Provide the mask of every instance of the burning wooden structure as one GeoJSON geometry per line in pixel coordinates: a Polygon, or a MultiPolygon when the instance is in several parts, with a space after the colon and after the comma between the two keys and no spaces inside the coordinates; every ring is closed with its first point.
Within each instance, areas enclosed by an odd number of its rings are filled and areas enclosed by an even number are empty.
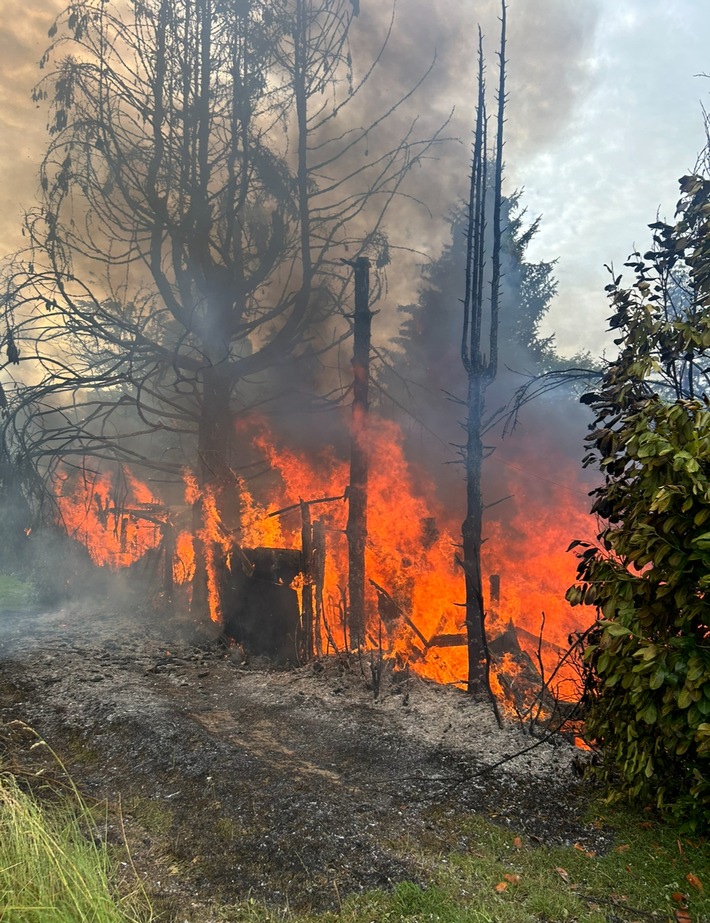
{"type": "MultiPolygon", "coordinates": [[[[203,499],[204,524],[196,529],[191,511],[201,491],[188,475],[182,492],[167,496],[160,484],[143,483],[127,470],[114,473],[82,470],[56,478],[55,497],[65,531],[86,547],[95,565],[116,570],[139,566],[151,570],[154,585],[177,604],[189,604],[198,544],[206,550],[211,588],[223,587],[221,604],[211,603],[210,616],[228,635],[254,653],[290,664],[352,648],[347,621],[347,501],[344,495],[350,476],[347,451],[338,456],[330,446],[300,451],[282,447],[265,419],[255,417],[239,431],[269,467],[269,482],[240,483],[240,532],[231,532],[222,525],[209,498],[203,499]]],[[[395,424],[371,414],[368,426],[369,455],[366,620],[363,648],[383,650],[424,677],[443,683],[466,684],[465,616],[461,606],[461,572],[456,560],[457,515],[440,506],[432,482],[405,457],[402,433],[395,424]]],[[[548,647],[542,647],[548,674],[571,632],[580,628],[561,595],[574,578],[575,561],[563,553],[571,530],[581,532],[588,519],[582,505],[557,505],[526,506],[503,521],[490,521],[483,551],[483,571],[503,578],[488,585],[487,602],[492,640],[503,634],[512,618],[521,647],[534,658],[541,611],[546,611],[548,647]]]]}

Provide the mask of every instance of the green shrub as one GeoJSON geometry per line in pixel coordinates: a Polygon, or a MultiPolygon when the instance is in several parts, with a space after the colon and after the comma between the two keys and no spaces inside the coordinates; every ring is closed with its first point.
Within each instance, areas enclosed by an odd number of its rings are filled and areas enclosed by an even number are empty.
{"type": "Polygon", "coordinates": [[[608,365],[598,390],[582,398],[596,412],[596,422],[588,441],[592,449],[584,464],[598,464],[604,476],[592,510],[605,520],[597,547],[579,543],[578,583],[567,592],[570,603],[596,605],[601,617],[590,636],[585,658],[589,671],[588,734],[603,746],[602,776],[616,791],[672,811],[697,828],[710,826],[710,491],[710,402],[704,392],[710,349],[710,181],[696,176],[681,180],[680,218],[675,225],[653,224],[655,248],[642,259],[637,253],[630,263],[637,279],[631,288],[623,289],[618,276],[608,288],[614,309],[610,327],[619,331],[620,356],[608,365]]]}

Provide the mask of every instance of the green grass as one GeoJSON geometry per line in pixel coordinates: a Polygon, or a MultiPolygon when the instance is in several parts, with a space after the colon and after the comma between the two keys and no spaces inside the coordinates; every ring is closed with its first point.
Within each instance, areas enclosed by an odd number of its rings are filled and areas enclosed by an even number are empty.
{"type": "Polygon", "coordinates": [[[167,837],[173,822],[173,813],[169,808],[153,799],[141,797],[132,797],[127,799],[124,804],[124,811],[140,824],[150,835],[158,837],[167,837]]]}
{"type": "Polygon", "coordinates": [[[70,802],[43,807],[34,798],[22,791],[11,774],[2,774],[0,778],[0,921],[6,923],[135,923],[151,919],[150,910],[141,891],[118,897],[113,888],[114,870],[108,858],[107,850],[89,810],[74,794],[70,802]]]}
{"type": "Polygon", "coordinates": [[[0,610],[22,610],[33,607],[35,600],[35,591],[33,586],[29,583],[13,575],[7,574],[0,574],[0,610]]]}
{"type": "Polygon", "coordinates": [[[223,919],[232,923],[401,923],[579,923],[647,923],[677,923],[686,909],[692,923],[710,923],[710,843],[682,838],[672,828],[650,821],[648,816],[618,809],[596,820],[606,830],[613,831],[614,842],[604,855],[594,855],[579,844],[563,847],[542,847],[478,817],[459,822],[452,831],[450,819],[441,818],[441,834],[459,845],[454,852],[424,850],[415,842],[397,844],[418,861],[429,884],[425,887],[409,882],[397,884],[392,890],[347,897],[337,912],[315,915],[273,910],[253,899],[237,907],[223,910],[223,919]]]}

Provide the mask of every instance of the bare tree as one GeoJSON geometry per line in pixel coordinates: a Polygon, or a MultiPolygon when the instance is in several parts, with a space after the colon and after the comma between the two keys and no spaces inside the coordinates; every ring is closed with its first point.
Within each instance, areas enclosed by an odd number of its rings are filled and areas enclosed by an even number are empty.
{"type": "Polygon", "coordinates": [[[214,497],[224,528],[238,534],[239,516],[235,414],[250,403],[271,369],[303,349],[306,335],[325,314],[339,308],[348,278],[339,256],[361,253],[382,236],[384,216],[410,170],[439,138],[416,139],[414,123],[407,125],[395,144],[381,143],[377,155],[366,156],[366,147],[409,96],[390,101],[363,125],[348,118],[378,64],[378,54],[359,82],[354,79],[349,46],[352,6],[347,0],[256,0],[247,4],[205,0],[131,0],[124,7],[99,0],[74,0],[51,29],[52,43],[41,63],[51,70],[35,90],[36,100],[49,100],[51,141],[41,168],[41,202],[26,218],[29,249],[7,269],[4,299],[7,327],[27,375],[8,390],[5,434],[37,460],[92,455],[156,466],[175,479],[187,459],[203,489],[214,497]],[[158,452],[146,446],[146,437],[163,439],[158,452]]]}
{"type": "Polygon", "coordinates": [[[461,355],[467,378],[466,442],[462,449],[466,482],[466,516],[462,525],[462,566],[465,575],[468,652],[468,691],[475,694],[489,693],[489,657],[485,628],[485,612],[481,568],[482,522],[484,508],[481,487],[481,475],[484,456],[483,435],[485,428],[485,393],[497,374],[500,285],[501,220],[505,89],[506,2],[502,0],[496,128],[492,181],[487,175],[489,160],[484,70],[483,40],[479,30],[478,96],[468,215],[466,270],[461,355]],[[493,197],[491,229],[489,231],[486,197],[490,187],[493,197]],[[486,279],[486,256],[491,260],[489,279],[486,279]]]}

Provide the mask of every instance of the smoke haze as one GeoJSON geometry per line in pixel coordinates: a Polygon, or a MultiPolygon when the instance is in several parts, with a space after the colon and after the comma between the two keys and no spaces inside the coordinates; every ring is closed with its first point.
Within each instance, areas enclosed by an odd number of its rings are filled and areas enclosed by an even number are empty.
{"type": "MultiPolygon", "coordinates": [[[[435,258],[445,238],[447,210],[465,194],[475,87],[477,21],[485,36],[490,88],[495,87],[499,28],[497,0],[474,4],[398,0],[392,36],[376,79],[369,82],[359,102],[363,116],[387,109],[393,99],[408,92],[436,57],[436,62],[424,86],[408,100],[390,124],[390,137],[381,139],[380,144],[394,141],[416,117],[420,136],[433,132],[455,110],[447,135],[454,140],[436,149],[436,160],[428,160],[416,171],[407,193],[420,197],[431,212],[411,206],[394,214],[389,226],[391,242],[435,258]]],[[[598,20],[598,8],[586,4],[582,10],[561,0],[540,0],[533,5],[513,2],[510,6],[508,51],[510,103],[507,128],[507,162],[523,161],[563,131],[589,84],[588,52],[598,20]]],[[[4,0],[0,14],[0,51],[5,69],[0,87],[1,122],[0,141],[0,253],[7,254],[21,246],[20,224],[23,209],[32,206],[37,188],[37,169],[46,145],[46,110],[30,101],[31,89],[43,74],[36,66],[49,41],[46,32],[64,5],[63,0],[43,0],[29,5],[18,0],[4,0]]],[[[388,4],[364,0],[352,34],[355,78],[383,42],[391,13],[388,4]]],[[[411,300],[416,289],[416,260],[404,259],[400,268],[395,261],[388,274],[393,303],[411,300]]]]}

